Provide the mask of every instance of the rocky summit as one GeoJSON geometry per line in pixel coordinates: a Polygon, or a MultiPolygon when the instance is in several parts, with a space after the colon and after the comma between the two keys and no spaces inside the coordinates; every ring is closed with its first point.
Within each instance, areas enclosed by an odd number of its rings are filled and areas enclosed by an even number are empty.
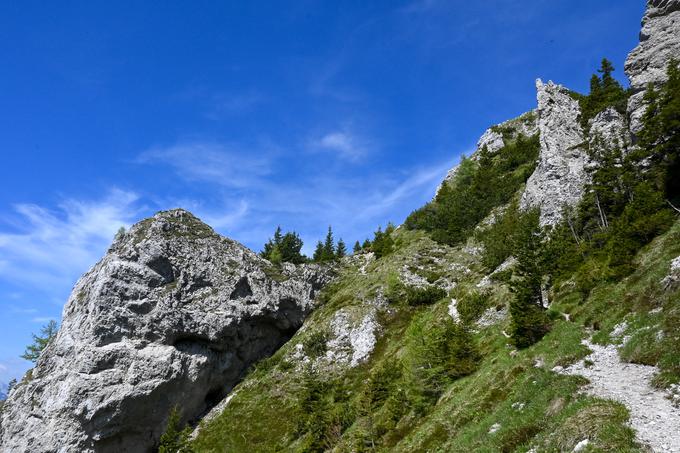
{"type": "Polygon", "coordinates": [[[179,406],[186,421],[198,418],[224,397],[254,362],[271,354],[294,334],[312,308],[317,291],[331,278],[328,270],[316,265],[275,267],[238,243],[220,236],[187,211],[179,209],[160,213],[139,223],[117,238],[104,258],[78,281],[64,309],[62,325],[56,338],[43,353],[35,368],[13,392],[2,413],[2,452],[144,452],[157,444],[171,408],[179,406]]]}

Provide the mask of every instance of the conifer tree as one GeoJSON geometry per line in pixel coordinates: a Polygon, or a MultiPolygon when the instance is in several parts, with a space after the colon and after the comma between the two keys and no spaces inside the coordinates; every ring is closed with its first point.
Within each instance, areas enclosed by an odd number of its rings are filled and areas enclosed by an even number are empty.
{"type": "Polygon", "coordinates": [[[40,334],[32,334],[33,339],[33,343],[27,346],[24,354],[20,357],[35,363],[44,349],[56,335],[58,330],[56,321],[50,319],[49,323],[42,328],[40,334]]]}
{"type": "Polygon", "coordinates": [[[307,260],[305,256],[301,254],[303,242],[297,233],[293,232],[282,233],[282,229],[278,225],[273,237],[265,245],[260,255],[264,258],[276,264],[283,262],[289,262],[295,264],[299,264],[303,263],[307,260]]]}
{"type": "Polygon", "coordinates": [[[590,93],[580,99],[581,115],[581,122],[583,129],[587,129],[589,120],[608,107],[613,107],[621,113],[625,112],[627,103],[628,93],[612,75],[615,69],[610,61],[604,58],[598,71],[599,75],[595,74],[591,77],[590,86],[590,93]]]}
{"type": "Polygon", "coordinates": [[[520,220],[516,240],[515,252],[517,260],[516,274],[519,278],[510,282],[511,289],[515,296],[510,303],[511,325],[511,337],[514,344],[519,348],[527,347],[539,341],[549,330],[549,322],[541,301],[544,263],[543,256],[543,245],[544,237],[539,226],[540,210],[534,209],[526,213],[520,220]]]}
{"type": "Polygon", "coordinates": [[[360,242],[357,240],[354,245],[353,248],[353,253],[355,254],[360,252],[362,248],[360,242]]]}
{"type": "Polygon", "coordinates": [[[333,235],[331,226],[329,226],[328,230],[323,247],[323,251],[321,257],[321,261],[326,262],[331,261],[335,259],[335,248],[333,235]]]}
{"type": "Polygon", "coordinates": [[[343,240],[341,239],[340,238],[337,244],[335,255],[337,259],[340,259],[347,255],[347,251],[346,246],[343,240]]]}
{"type": "Polygon", "coordinates": [[[192,453],[193,451],[189,443],[189,436],[192,430],[188,427],[182,429],[180,413],[177,407],[174,407],[170,414],[165,431],[160,438],[158,452],[161,453],[192,453]]]}
{"type": "Polygon", "coordinates": [[[313,261],[318,263],[322,261],[323,257],[324,250],[324,246],[322,242],[318,240],[312,257],[313,261]]]}

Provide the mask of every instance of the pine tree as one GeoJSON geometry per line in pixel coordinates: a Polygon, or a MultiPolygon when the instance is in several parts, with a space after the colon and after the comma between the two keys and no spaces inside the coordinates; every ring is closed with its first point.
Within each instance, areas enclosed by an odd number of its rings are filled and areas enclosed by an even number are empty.
{"type": "Polygon", "coordinates": [[[520,220],[519,228],[516,239],[515,254],[518,262],[515,275],[520,278],[512,280],[510,285],[515,297],[510,301],[511,327],[511,337],[514,344],[519,348],[527,347],[539,341],[549,330],[549,322],[541,301],[544,265],[543,254],[543,247],[544,237],[539,226],[539,210],[535,209],[526,213],[520,220]]]}
{"type": "Polygon", "coordinates": [[[394,230],[394,226],[392,224],[388,224],[387,229],[383,232],[380,226],[374,234],[374,239],[371,245],[371,250],[376,254],[376,258],[380,258],[389,254],[393,251],[394,247],[394,243],[391,234],[394,230]]]}
{"type": "Polygon", "coordinates": [[[267,259],[273,263],[278,264],[282,262],[289,262],[295,264],[300,264],[306,262],[306,258],[301,252],[303,242],[297,233],[293,232],[282,233],[282,229],[279,225],[274,234],[273,238],[268,241],[264,246],[260,254],[263,258],[267,259]]]}
{"type": "Polygon", "coordinates": [[[301,264],[307,261],[306,257],[300,253],[303,246],[303,242],[297,233],[293,232],[289,232],[281,237],[279,248],[282,261],[297,264],[301,264]]]}
{"type": "Polygon", "coordinates": [[[356,254],[360,252],[362,248],[360,242],[357,240],[354,245],[353,248],[353,253],[356,254]]]}
{"type": "Polygon", "coordinates": [[[58,330],[56,321],[50,320],[48,324],[42,327],[40,335],[32,334],[33,340],[33,344],[27,346],[25,352],[20,358],[33,362],[37,361],[41,353],[49,343],[56,335],[58,330]]]}
{"type": "Polygon", "coordinates": [[[621,113],[625,112],[628,98],[628,93],[612,75],[615,69],[610,61],[605,58],[601,61],[601,65],[597,72],[601,75],[594,74],[591,78],[590,83],[590,92],[588,96],[584,96],[580,99],[581,115],[581,123],[583,128],[587,129],[589,120],[593,118],[602,111],[611,106],[621,113]]]}
{"type": "Polygon", "coordinates": [[[331,226],[329,226],[328,230],[323,247],[323,251],[321,257],[321,261],[326,262],[335,260],[335,251],[334,240],[331,226]]]}
{"type": "Polygon", "coordinates": [[[160,438],[158,452],[161,453],[190,453],[194,451],[189,444],[189,436],[191,432],[190,427],[182,428],[180,412],[176,406],[171,412],[168,421],[165,431],[160,438]]]}
{"type": "Polygon", "coordinates": [[[347,255],[347,251],[346,246],[343,240],[341,239],[340,238],[337,244],[335,255],[337,259],[340,259],[347,255]]]}
{"type": "Polygon", "coordinates": [[[318,241],[312,258],[314,262],[318,263],[322,261],[324,252],[324,246],[322,242],[318,241]]]}

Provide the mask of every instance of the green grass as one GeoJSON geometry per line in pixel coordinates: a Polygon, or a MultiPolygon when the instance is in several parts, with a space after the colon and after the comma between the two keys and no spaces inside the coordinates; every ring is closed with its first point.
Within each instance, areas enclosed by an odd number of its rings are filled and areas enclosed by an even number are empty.
{"type": "Polygon", "coordinates": [[[484,273],[478,257],[463,250],[436,244],[420,232],[398,230],[395,253],[370,263],[364,276],[356,265],[343,268],[337,281],[321,293],[321,305],[306,322],[305,328],[271,358],[259,363],[235,390],[236,394],[222,414],[203,427],[193,446],[198,452],[273,451],[394,452],[525,452],[534,447],[539,452],[571,451],[577,443],[588,437],[588,452],[642,452],[627,424],[629,414],[622,405],[589,397],[579,391],[586,379],[551,372],[555,366],[566,366],[584,358],[589,352],[580,342],[595,330],[594,340],[601,343],[618,341],[610,335],[616,325],[626,320],[630,339],[622,347],[623,359],[660,366],[656,384],[662,386],[678,381],[680,376],[680,298],[677,290],[665,291],[659,282],[668,272],[670,260],[680,254],[680,222],[667,233],[650,244],[636,258],[637,271],[620,282],[598,282],[585,300],[569,280],[552,293],[554,321],[551,331],[537,344],[519,351],[509,345],[503,331],[508,329],[509,320],[486,328],[475,328],[474,320],[485,307],[503,306],[512,297],[504,281],[494,281],[482,299],[471,302],[469,320],[480,357],[476,371],[467,377],[449,379],[433,401],[414,398],[414,382],[408,379],[409,334],[415,323],[446,323],[448,298],[412,307],[397,296],[376,314],[382,331],[369,361],[355,368],[329,367],[315,373],[291,357],[298,342],[311,351],[325,341],[330,321],[340,308],[358,319],[367,312],[380,292],[387,292],[405,265],[456,283],[456,293],[471,294],[484,273]],[[564,320],[561,313],[570,313],[571,321],[564,320]],[[498,423],[496,432],[488,432],[498,423]]]}

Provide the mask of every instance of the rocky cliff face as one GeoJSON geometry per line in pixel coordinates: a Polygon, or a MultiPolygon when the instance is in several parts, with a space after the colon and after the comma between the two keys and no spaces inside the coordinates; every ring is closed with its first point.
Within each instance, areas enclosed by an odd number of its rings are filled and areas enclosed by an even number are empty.
{"type": "Polygon", "coordinates": [[[538,125],[541,145],[538,166],[527,182],[526,188],[521,200],[521,208],[541,207],[541,225],[552,225],[558,222],[565,206],[573,206],[581,199],[584,188],[589,179],[587,170],[588,158],[582,146],[585,140],[584,133],[579,122],[580,109],[578,101],[563,87],[550,82],[545,84],[539,79],[536,84],[538,105],[538,125]]]}
{"type": "MultiPolygon", "coordinates": [[[[541,207],[541,225],[553,225],[560,221],[563,208],[575,206],[581,198],[589,179],[588,170],[591,164],[587,152],[588,147],[595,152],[600,148],[616,146],[624,148],[630,146],[641,127],[640,119],[646,109],[643,101],[644,91],[649,84],[658,85],[665,82],[667,65],[671,59],[680,60],[680,0],[649,0],[643,21],[639,44],[629,55],[626,61],[625,70],[634,93],[629,100],[626,116],[609,107],[590,121],[586,130],[582,130],[579,119],[580,112],[579,103],[565,87],[548,82],[537,81],[537,93],[538,107],[535,111],[489,129],[483,134],[478,143],[477,150],[485,146],[492,151],[500,149],[504,142],[503,129],[530,135],[539,131],[541,147],[537,169],[528,181],[520,203],[523,208],[541,207]]],[[[458,167],[453,167],[446,176],[444,184],[455,176],[458,167]]]]}
{"type": "Polygon", "coordinates": [[[161,213],[136,225],[126,234],[116,240],[105,257],[79,280],[64,310],[62,326],[56,338],[45,351],[30,375],[14,390],[2,413],[1,442],[2,452],[146,452],[157,443],[172,407],[179,406],[186,421],[198,417],[219,401],[237,382],[248,367],[259,359],[269,355],[294,334],[312,308],[315,295],[330,278],[328,271],[315,265],[301,266],[286,265],[281,271],[236,242],[220,236],[185,210],[174,210],[161,213]]]}
{"type": "Polygon", "coordinates": [[[625,64],[625,71],[631,82],[631,87],[635,92],[629,100],[628,109],[631,132],[638,133],[641,127],[640,119],[644,112],[645,107],[643,101],[644,91],[649,84],[658,85],[666,80],[666,70],[668,63],[672,58],[680,59],[680,5],[680,0],[649,0],[642,24],[642,29],[640,33],[640,43],[629,55],[625,64]]]}

